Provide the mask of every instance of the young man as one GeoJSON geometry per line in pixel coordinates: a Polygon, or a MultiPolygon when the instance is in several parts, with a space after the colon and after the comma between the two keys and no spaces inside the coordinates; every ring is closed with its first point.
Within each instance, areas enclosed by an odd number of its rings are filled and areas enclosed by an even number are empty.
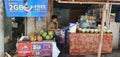
{"type": "Polygon", "coordinates": [[[48,30],[54,31],[54,32],[58,29],[58,25],[57,16],[55,15],[53,15],[51,19],[51,22],[49,26],[48,25],[48,30]]]}
{"type": "MultiPolygon", "coordinates": [[[[55,15],[53,15],[51,19],[51,22],[49,26],[48,27],[48,31],[52,31],[57,32],[57,31],[59,24],[58,26],[57,16],[55,15]]],[[[59,50],[62,51],[64,45],[60,42],[62,42],[62,37],[60,35],[56,35],[56,33],[54,37],[56,42],[56,43],[59,50]]],[[[60,32],[60,31],[59,30],[59,32],[60,32]]]]}

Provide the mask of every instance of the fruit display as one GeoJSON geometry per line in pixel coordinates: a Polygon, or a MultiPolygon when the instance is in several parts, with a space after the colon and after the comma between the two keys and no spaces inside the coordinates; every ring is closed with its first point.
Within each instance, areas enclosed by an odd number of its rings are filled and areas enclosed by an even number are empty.
{"type": "MultiPolygon", "coordinates": [[[[79,29],[79,32],[82,33],[100,33],[100,29],[87,29],[83,28],[85,29],[79,29]]],[[[104,29],[104,33],[112,33],[111,30],[107,29],[104,29]]]]}
{"type": "Polygon", "coordinates": [[[48,40],[52,40],[54,37],[54,33],[55,35],[54,31],[46,31],[48,32],[44,31],[46,30],[40,29],[39,33],[37,33],[35,32],[30,34],[29,37],[30,41],[35,41],[33,42],[37,41],[48,40]]]}
{"type": "Polygon", "coordinates": [[[29,35],[30,42],[31,41],[42,41],[42,37],[37,33],[33,33],[29,35]]]}
{"type": "Polygon", "coordinates": [[[40,29],[40,34],[43,38],[45,40],[52,40],[54,35],[54,31],[49,31],[47,32],[42,29],[40,29]]]}

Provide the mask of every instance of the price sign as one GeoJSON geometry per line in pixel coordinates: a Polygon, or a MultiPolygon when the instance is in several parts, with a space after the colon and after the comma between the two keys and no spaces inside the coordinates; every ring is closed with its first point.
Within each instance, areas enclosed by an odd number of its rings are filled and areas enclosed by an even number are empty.
{"type": "Polygon", "coordinates": [[[52,54],[52,43],[51,42],[45,43],[47,42],[26,42],[24,43],[18,43],[18,56],[51,56],[52,54]]]}
{"type": "Polygon", "coordinates": [[[48,0],[4,0],[5,4],[6,13],[8,17],[40,17],[41,16],[42,17],[47,15],[48,7],[48,0]]]}
{"type": "Polygon", "coordinates": [[[25,43],[18,43],[18,56],[32,56],[33,55],[31,45],[31,43],[27,42],[25,43]]]}
{"type": "Polygon", "coordinates": [[[40,55],[45,56],[52,55],[52,43],[39,42],[32,42],[31,45],[32,43],[32,48],[34,55],[39,56],[40,55]]]}

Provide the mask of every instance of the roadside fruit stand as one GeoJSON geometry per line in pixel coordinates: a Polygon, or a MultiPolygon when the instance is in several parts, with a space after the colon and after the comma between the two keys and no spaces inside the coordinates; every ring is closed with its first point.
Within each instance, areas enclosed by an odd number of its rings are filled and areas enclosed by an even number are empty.
{"type": "MultiPolygon", "coordinates": [[[[18,47],[17,45],[18,49],[18,57],[21,56],[53,56],[51,55],[55,53],[53,53],[56,48],[58,51],[59,51],[56,46],[55,43],[56,42],[52,39],[54,38],[53,35],[54,37],[54,32],[52,31],[48,31],[48,33],[46,32],[42,29],[40,29],[40,33],[32,33],[28,36],[25,36],[21,37],[19,41],[18,42],[18,47]]],[[[59,55],[59,52],[58,53],[59,55]]]]}
{"type": "MultiPolygon", "coordinates": [[[[33,22],[35,27],[32,28],[34,28],[34,32],[31,32],[30,30],[30,34],[27,35],[27,32],[23,33],[26,35],[22,35],[20,39],[18,41],[16,47],[17,47],[17,51],[18,57],[34,56],[52,56],[56,57],[58,56],[60,52],[56,45],[56,41],[55,43],[54,38],[55,33],[53,31],[49,31],[42,29],[42,26],[37,32],[36,25],[36,19],[35,22],[33,21],[32,22],[33,22]]],[[[50,12],[50,8],[47,6],[51,3],[48,3],[51,1],[47,0],[34,0],[36,1],[32,0],[4,0],[5,4],[5,8],[7,17],[23,17],[27,20],[24,22],[27,22],[29,18],[32,18],[33,17],[33,20],[35,19],[34,18],[45,17],[50,16],[48,15],[52,13],[47,14],[49,13],[47,12],[50,12]]],[[[27,30],[25,26],[25,31],[27,30]]],[[[24,25],[27,26],[27,24],[24,25]]]]}
{"type": "MultiPolygon", "coordinates": [[[[70,32],[69,35],[69,39],[70,47],[69,51],[70,55],[78,55],[93,54],[97,54],[98,52],[98,57],[102,56],[101,55],[101,53],[112,53],[112,44],[113,36],[111,30],[105,28],[105,21],[107,14],[108,9],[109,11],[109,6],[110,4],[109,2],[101,0],[95,1],[87,1],[87,2],[83,0],[68,0],[70,1],[64,0],[57,0],[59,4],[60,3],[65,3],[82,4],[98,4],[103,5],[102,14],[102,21],[101,25],[99,29],[91,29],[77,28],[73,28],[78,31],[73,33],[70,32]]],[[[58,49],[54,40],[54,35],[57,34],[53,31],[50,31],[39,28],[39,31],[36,30],[36,26],[35,28],[35,31],[32,33],[26,36],[22,36],[19,40],[17,46],[18,53],[18,57],[35,56],[52,56],[57,57],[59,55],[60,51],[58,49]]],[[[34,4],[34,0],[27,0],[23,2],[23,0],[19,1],[11,0],[5,0],[5,3],[7,15],[9,17],[45,17],[50,15],[50,12],[48,13],[48,8],[51,8],[50,6],[48,7],[48,1],[50,1],[50,0],[36,0],[34,4]],[[10,5],[11,9],[9,9],[8,5],[10,5]],[[39,5],[38,1],[41,3],[39,5]],[[26,9],[30,9],[28,10],[26,12],[26,9]],[[28,6],[27,4],[28,1],[28,6]],[[25,6],[24,4],[25,2],[25,6]],[[45,6],[44,4],[45,2],[45,6]]],[[[93,16],[89,16],[89,18],[91,18],[92,20],[93,16]]],[[[117,3],[111,3],[112,4],[119,4],[117,3]]],[[[89,19],[87,18],[83,16],[83,20],[84,18],[89,19]]],[[[47,22],[45,23],[49,23],[47,18],[47,22]]],[[[49,10],[50,11],[51,11],[50,9],[49,10]]],[[[35,23],[34,25],[36,25],[35,23]]]]}
{"type": "MultiPolygon", "coordinates": [[[[111,31],[107,29],[105,29],[105,21],[109,15],[110,11],[109,12],[110,8],[109,10],[110,5],[115,4],[119,4],[115,2],[115,3],[113,2],[112,4],[111,0],[109,3],[109,1],[99,0],[91,0],[93,1],[89,0],[91,1],[83,0],[85,1],[79,0],[59,0],[58,3],[73,4],[90,4],[95,5],[95,4],[99,5],[103,5],[102,8],[102,12],[101,23],[101,27],[98,29],[88,29],[90,28],[85,29],[81,28],[76,28],[76,30],[75,28],[76,32],[70,32],[69,35],[69,39],[70,47],[69,51],[70,55],[78,55],[93,54],[98,54],[98,57],[101,57],[101,54],[104,53],[112,53],[112,45],[113,35],[111,31]]],[[[86,16],[85,19],[87,19],[86,16]]]]}
{"type": "MultiPolygon", "coordinates": [[[[45,56],[58,57],[58,56],[60,52],[60,50],[58,48],[56,41],[54,40],[55,38],[54,37],[55,33],[53,31],[49,31],[45,32],[46,31],[42,29],[41,28],[39,33],[34,32],[36,33],[32,33],[28,36],[23,36],[19,39],[17,47],[18,53],[18,57],[24,56],[22,57],[29,56],[45,56]]],[[[62,38],[63,42],[64,44],[65,42],[65,38],[62,38]]],[[[58,31],[57,33],[59,33],[58,31]]]]}

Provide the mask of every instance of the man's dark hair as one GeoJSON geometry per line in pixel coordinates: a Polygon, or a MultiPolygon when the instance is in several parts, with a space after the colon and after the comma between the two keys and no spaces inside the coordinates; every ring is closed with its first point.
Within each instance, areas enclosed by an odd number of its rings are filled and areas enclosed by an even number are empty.
{"type": "Polygon", "coordinates": [[[57,15],[52,15],[52,19],[57,18],[57,15]]]}

